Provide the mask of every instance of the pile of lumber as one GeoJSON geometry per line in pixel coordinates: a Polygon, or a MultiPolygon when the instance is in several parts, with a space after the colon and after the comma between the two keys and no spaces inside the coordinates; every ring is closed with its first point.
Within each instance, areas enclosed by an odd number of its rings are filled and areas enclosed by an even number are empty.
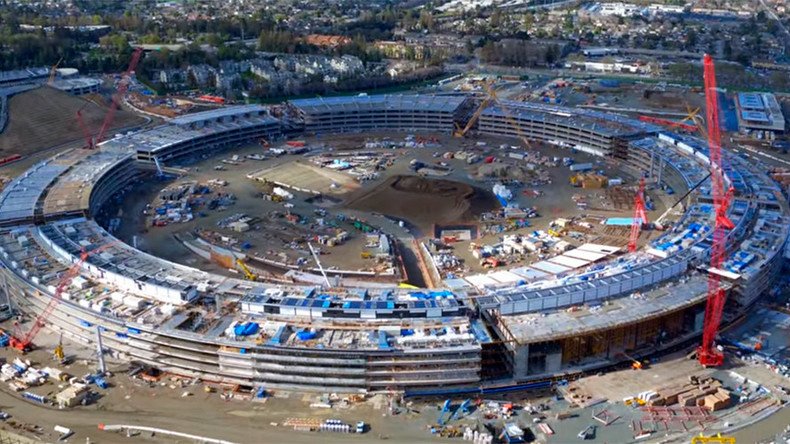
{"type": "Polygon", "coordinates": [[[657,396],[651,398],[647,403],[652,406],[671,406],[677,404],[684,407],[698,406],[707,408],[711,411],[716,411],[729,407],[731,400],[730,392],[726,389],[722,387],[722,382],[711,377],[700,377],[692,375],[687,382],[672,385],[656,390],[657,396]]]}

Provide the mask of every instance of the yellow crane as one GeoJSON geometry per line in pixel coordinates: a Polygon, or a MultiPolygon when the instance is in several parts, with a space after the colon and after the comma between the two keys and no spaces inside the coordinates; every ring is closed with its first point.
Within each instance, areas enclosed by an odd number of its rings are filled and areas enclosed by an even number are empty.
{"type": "Polygon", "coordinates": [[[497,104],[501,110],[505,118],[511,126],[515,129],[518,136],[522,141],[527,149],[532,147],[529,141],[518,123],[512,115],[507,107],[500,102],[495,89],[490,84],[486,83],[484,86],[488,95],[491,99],[491,101],[497,104]]]}
{"type": "Polygon", "coordinates": [[[465,127],[461,128],[457,123],[454,135],[457,137],[464,137],[479,119],[486,108],[492,104],[496,104],[501,110],[506,120],[515,130],[517,135],[522,141],[526,148],[531,148],[531,144],[518,123],[513,117],[506,106],[500,102],[496,91],[493,87],[493,81],[484,81],[483,86],[486,93],[486,97],[482,101],[480,105],[469,120],[465,127]]]}
{"type": "Polygon", "coordinates": [[[62,63],[63,59],[62,57],[61,57],[56,64],[52,65],[48,81],[48,85],[52,85],[55,79],[55,78],[57,71],[58,66],[62,63]]]}
{"type": "Polygon", "coordinates": [[[247,280],[256,281],[258,276],[254,274],[240,258],[237,258],[236,261],[237,266],[239,267],[244,274],[247,280]]]}
{"type": "Polygon", "coordinates": [[[57,362],[61,363],[65,361],[65,354],[62,342],[62,334],[61,332],[59,342],[55,348],[53,352],[54,357],[57,362]]]}
{"type": "Polygon", "coordinates": [[[492,100],[492,96],[488,95],[483,100],[480,105],[469,120],[465,126],[466,127],[460,128],[457,124],[454,134],[455,137],[465,137],[468,132],[474,125],[482,114],[484,110],[488,107],[492,100]]]}

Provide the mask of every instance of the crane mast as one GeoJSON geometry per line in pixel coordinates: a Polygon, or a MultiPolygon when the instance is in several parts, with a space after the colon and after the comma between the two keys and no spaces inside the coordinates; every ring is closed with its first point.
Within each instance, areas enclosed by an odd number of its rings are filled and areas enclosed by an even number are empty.
{"type": "Polygon", "coordinates": [[[705,313],[702,342],[697,351],[698,360],[704,367],[714,367],[723,364],[724,354],[715,347],[715,340],[720,326],[726,299],[725,291],[720,285],[720,275],[715,271],[721,267],[726,253],[726,231],[735,227],[726,215],[733,192],[732,187],[725,192],[724,185],[724,177],[721,158],[721,140],[717,92],[714,62],[711,56],[707,54],[704,57],[704,77],[705,89],[707,134],[709,150],[711,189],[714,205],[714,222],[713,239],[710,256],[710,269],[708,275],[708,290],[705,313]]]}
{"type": "Polygon", "coordinates": [[[645,192],[645,180],[643,176],[639,183],[639,187],[634,198],[634,215],[632,221],[631,231],[628,246],[628,252],[634,252],[637,250],[637,242],[643,224],[648,223],[645,207],[644,190],[645,192]]]}
{"type": "Polygon", "coordinates": [[[38,333],[43,327],[51,314],[62,299],[62,294],[69,286],[74,278],[80,274],[81,267],[90,256],[97,254],[116,244],[114,242],[110,242],[90,251],[83,250],[80,254],[79,258],[62,276],[52,297],[44,309],[35,320],[31,328],[27,333],[23,333],[19,324],[16,324],[14,333],[10,337],[9,345],[13,348],[21,352],[25,353],[33,349],[33,341],[38,333]]]}
{"type": "Polygon", "coordinates": [[[97,144],[105,139],[107,133],[114,120],[115,114],[128,89],[131,77],[130,77],[134,72],[143,52],[142,48],[138,48],[133,52],[131,60],[127,69],[123,74],[118,84],[116,93],[112,96],[112,102],[98,134],[97,135],[94,143],[97,144]]]}

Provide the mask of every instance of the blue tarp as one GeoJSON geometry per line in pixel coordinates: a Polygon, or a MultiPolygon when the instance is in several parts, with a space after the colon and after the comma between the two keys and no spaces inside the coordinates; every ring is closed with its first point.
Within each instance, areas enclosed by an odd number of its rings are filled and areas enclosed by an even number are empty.
{"type": "Polygon", "coordinates": [[[379,331],[378,334],[378,339],[379,349],[388,349],[390,348],[388,342],[387,334],[383,331],[379,331]]]}
{"type": "Polygon", "coordinates": [[[259,328],[259,324],[252,322],[248,322],[250,323],[241,324],[234,326],[234,334],[237,336],[247,336],[252,335],[258,332],[259,328]]]}
{"type": "Polygon", "coordinates": [[[305,341],[313,339],[318,336],[316,332],[314,332],[306,330],[302,330],[304,331],[297,332],[297,338],[302,341],[305,341]]]}

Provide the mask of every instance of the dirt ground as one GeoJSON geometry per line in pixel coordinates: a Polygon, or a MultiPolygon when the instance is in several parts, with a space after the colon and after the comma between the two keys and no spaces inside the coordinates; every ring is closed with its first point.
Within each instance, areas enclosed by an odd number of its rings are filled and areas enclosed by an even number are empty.
{"type": "MultiPolygon", "coordinates": [[[[314,266],[314,261],[307,248],[291,249],[291,240],[321,233],[328,234],[335,231],[331,226],[318,227],[315,210],[322,207],[329,213],[324,219],[333,221],[338,214],[368,220],[373,226],[384,227],[385,232],[398,236],[409,236],[404,230],[386,219],[373,216],[369,213],[351,210],[339,206],[341,201],[326,201],[316,204],[307,202],[311,195],[294,191],[296,197],[288,202],[293,208],[286,208],[283,203],[268,201],[256,196],[264,189],[263,183],[246,178],[246,175],[265,168],[276,172],[282,165],[293,165],[296,156],[286,156],[264,162],[248,160],[238,165],[226,165],[227,170],[217,172],[211,168],[221,159],[228,158],[234,154],[245,155],[262,151],[258,145],[231,151],[189,167],[189,172],[175,182],[196,181],[204,183],[212,179],[227,180],[227,185],[220,190],[224,193],[230,193],[236,196],[236,203],[221,211],[200,210],[202,217],[195,211],[195,219],[189,222],[173,224],[163,227],[149,227],[141,216],[146,204],[153,202],[159,191],[174,182],[160,182],[152,180],[138,187],[134,193],[126,196],[119,206],[123,211],[112,213],[110,217],[120,217],[122,222],[116,235],[127,242],[134,242],[135,236],[138,247],[152,254],[177,262],[215,272],[228,272],[224,268],[198,257],[176,240],[172,235],[190,233],[199,228],[215,231],[236,238],[240,244],[248,241],[252,246],[248,253],[273,259],[283,259],[283,253],[290,262],[300,257],[307,258],[309,266],[314,266]],[[237,213],[243,213],[258,220],[249,232],[239,233],[217,227],[217,221],[237,213]],[[287,212],[302,216],[306,223],[290,223],[282,216],[287,212]]],[[[360,257],[366,243],[363,233],[353,228],[350,222],[339,222],[337,227],[349,233],[349,239],[343,244],[322,248],[321,263],[327,268],[335,267],[353,270],[369,268],[376,264],[373,260],[360,257]]]]}
{"type": "MultiPolygon", "coordinates": [[[[108,109],[95,103],[48,87],[41,87],[12,97],[9,101],[9,118],[7,127],[0,135],[0,155],[20,154],[27,155],[40,150],[84,138],[76,117],[76,111],[81,110],[83,118],[88,129],[95,134],[99,131],[108,109]]],[[[123,110],[117,110],[110,132],[117,129],[144,124],[148,120],[123,110]]]]}
{"type": "MultiPolygon", "coordinates": [[[[223,211],[203,211],[204,215],[186,223],[172,224],[165,227],[146,227],[140,215],[146,203],[152,202],[157,192],[170,183],[150,181],[122,202],[122,221],[118,235],[129,243],[135,235],[139,247],[155,255],[208,270],[224,271],[193,254],[174,239],[173,234],[188,233],[198,228],[220,231],[252,245],[251,253],[266,257],[285,254],[290,261],[303,257],[312,265],[313,260],[308,251],[289,247],[294,238],[317,233],[315,207],[321,207],[329,213],[323,219],[332,220],[339,214],[364,220],[410,245],[412,237],[432,236],[434,223],[475,221],[476,215],[499,206],[490,191],[496,180],[479,178],[480,163],[470,165],[460,159],[437,159],[437,154],[462,149],[495,154],[504,162],[513,163],[498,146],[502,144],[513,145],[513,139],[485,137],[488,146],[477,148],[475,139],[459,139],[439,135],[439,146],[421,149],[395,149],[392,165],[382,172],[378,180],[362,182],[357,191],[338,195],[317,205],[309,202],[310,194],[293,191],[292,208],[256,197],[265,186],[245,176],[258,171],[269,171],[286,181],[294,176],[286,173],[294,165],[302,164],[320,170],[302,156],[284,156],[264,161],[247,160],[238,165],[225,165],[226,171],[216,171],[213,167],[231,157],[263,152],[260,146],[251,146],[227,152],[188,166],[188,174],[177,180],[205,182],[212,179],[221,179],[229,182],[222,192],[234,193],[237,202],[223,211]],[[250,232],[236,233],[216,227],[217,221],[236,213],[243,213],[261,220],[250,232]],[[413,158],[428,165],[444,161],[450,173],[440,178],[434,176],[416,177],[408,166],[413,158]],[[304,217],[305,224],[286,223],[280,216],[287,211],[304,217]],[[405,229],[381,215],[408,220],[405,229]]],[[[560,166],[547,169],[551,185],[532,185],[527,182],[523,188],[513,188],[514,200],[523,207],[536,207],[540,217],[528,219],[529,226],[509,233],[528,233],[534,230],[545,230],[553,219],[589,214],[601,217],[631,217],[632,209],[610,210],[600,208],[605,197],[605,190],[591,190],[571,187],[568,181],[572,173],[567,167],[560,166]],[[587,210],[578,209],[572,198],[582,194],[591,204],[587,210]]],[[[338,226],[349,233],[350,239],[345,244],[322,249],[327,253],[321,260],[324,266],[355,270],[371,267],[371,260],[360,257],[364,247],[364,236],[347,222],[338,226]]],[[[545,156],[571,157],[577,162],[593,162],[595,171],[601,171],[609,177],[624,177],[617,167],[585,154],[543,145],[531,148],[545,156]]],[[[309,144],[325,144],[336,149],[358,147],[371,137],[396,141],[403,140],[404,133],[379,133],[374,135],[345,135],[305,140],[309,144]]],[[[468,241],[455,244],[455,253],[469,264],[472,271],[479,271],[479,264],[472,258],[468,241]]],[[[605,236],[596,240],[612,245],[626,244],[629,229],[616,236],[605,236]]],[[[652,220],[664,211],[664,195],[650,190],[657,208],[648,215],[652,220]]],[[[473,241],[479,244],[496,244],[503,233],[491,233],[473,241]]],[[[640,242],[646,242],[658,233],[644,230],[640,242]]],[[[347,173],[330,171],[337,176],[347,173]]]]}
{"type": "Polygon", "coordinates": [[[422,232],[431,233],[433,224],[450,224],[476,221],[480,214],[493,209],[499,206],[491,192],[479,189],[468,184],[447,180],[415,176],[395,175],[371,189],[362,191],[350,197],[346,204],[349,208],[386,214],[407,220],[418,227],[422,232]]]}

